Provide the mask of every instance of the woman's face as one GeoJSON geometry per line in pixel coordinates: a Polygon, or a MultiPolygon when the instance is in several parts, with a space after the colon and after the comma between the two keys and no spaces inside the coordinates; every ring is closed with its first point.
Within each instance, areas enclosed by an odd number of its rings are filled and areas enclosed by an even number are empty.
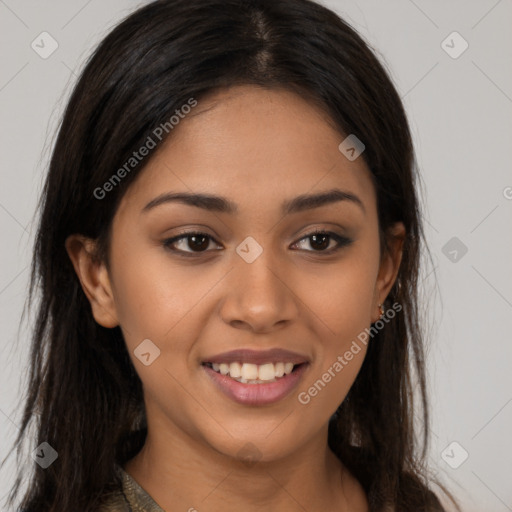
{"type": "Polygon", "coordinates": [[[345,137],[332,127],[320,110],[291,92],[242,85],[204,99],[178,125],[123,197],[113,222],[109,273],[102,265],[98,274],[99,287],[90,293],[95,319],[106,327],[121,326],[132,361],[143,383],[150,435],[166,432],[183,437],[227,455],[272,460],[292,453],[326,432],[328,420],[346,396],[365,358],[366,345],[357,339],[379,316],[378,305],[384,300],[394,280],[399,263],[399,250],[381,261],[375,191],[368,170],[361,156],[351,161],[337,148],[345,137]],[[171,199],[170,194],[201,194],[209,198],[186,201],[171,199]],[[241,382],[239,376],[264,382],[241,382]],[[294,363],[293,373],[279,376],[294,363]]]}

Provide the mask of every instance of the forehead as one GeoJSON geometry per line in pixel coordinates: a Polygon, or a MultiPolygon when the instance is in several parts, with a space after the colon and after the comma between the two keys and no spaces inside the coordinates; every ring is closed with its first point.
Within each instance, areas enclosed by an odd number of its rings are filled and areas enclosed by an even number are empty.
{"type": "Polygon", "coordinates": [[[280,89],[265,89],[255,86],[237,86],[214,94],[200,101],[193,111],[175,126],[169,138],[151,159],[127,193],[125,199],[131,205],[143,208],[146,203],[163,192],[210,192],[230,198],[242,207],[264,207],[298,195],[318,192],[336,187],[357,194],[370,210],[376,201],[370,173],[362,157],[350,162],[339,150],[338,146],[346,136],[338,131],[323,111],[292,92],[280,89]]]}

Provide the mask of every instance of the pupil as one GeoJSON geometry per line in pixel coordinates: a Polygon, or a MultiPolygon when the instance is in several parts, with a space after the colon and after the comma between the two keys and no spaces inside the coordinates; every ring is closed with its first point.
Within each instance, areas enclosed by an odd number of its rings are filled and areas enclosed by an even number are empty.
{"type": "Polygon", "coordinates": [[[328,243],[329,235],[327,234],[320,234],[318,235],[313,235],[311,236],[312,240],[311,245],[314,249],[325,249],[330,244],[328,243]],[[315,247],[315,243],[320,243],[320,247],[315,247]],[[323,241],[319,242],[320,238],[323,241]]]}
{"type": "MultiPolygon", "coordinates": [[[[189,246],[192,249],[197,249],[201,251],[207,249],[208,245],[208,237],[203,235],[193,235],[189,237],[189,246]]],[[[319,250],[326,249],[329,244],[329,234],[316,234],[311,236],[311,245],[315,250],[319,250]]]]}
{"type": "Polygon", "coordinates": [[[196,249],[203,250],[207,248],[208,246],[208,237],[203,235],[193,235],[189,237],[189,247],[192,249],[196,249]],[[192,244],[191,245],[190,240],[192,240],[192,244]],[[198,243],[198,240],[202,241],[198,243]]]}

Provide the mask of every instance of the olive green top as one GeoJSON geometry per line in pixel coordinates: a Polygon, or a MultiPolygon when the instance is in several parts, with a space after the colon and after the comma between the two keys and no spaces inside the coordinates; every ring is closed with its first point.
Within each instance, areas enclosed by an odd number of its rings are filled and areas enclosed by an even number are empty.
{"type": "Polygon", "coordinates": [[[102,506],[98,512],[165,512],[139,484],[126,472],[119,466],[117,468],[122,480],[122,490],[111,496],[107,502],[102,506]]]}

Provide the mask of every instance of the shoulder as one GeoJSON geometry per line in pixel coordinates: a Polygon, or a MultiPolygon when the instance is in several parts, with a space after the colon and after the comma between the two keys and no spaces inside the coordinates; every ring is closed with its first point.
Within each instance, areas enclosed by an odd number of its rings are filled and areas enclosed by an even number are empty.
{"type": "Polygon", "coordinates": [[[116,468],[116,474],[119,484],[118,488],[108,495],[104,496],[102,505],[96,512],[165,512],[139,484],[136,480],[119,465],[116,468]]]}
{"type": "Polygon", "coordinates": [[[95,512],[132,512],[132,509],[125,495],[126,476],[121,466],[116,464],[114,469],[116,485],[113,490],[104,495],[103,495],[101,503],[95,512]]]}
{"type": "Polygon", "coordinates": [[[121,491],[107,497],[101,506],[97,510],[96,512],[131,512],[131,509],[127,503],[121,491]]]}

